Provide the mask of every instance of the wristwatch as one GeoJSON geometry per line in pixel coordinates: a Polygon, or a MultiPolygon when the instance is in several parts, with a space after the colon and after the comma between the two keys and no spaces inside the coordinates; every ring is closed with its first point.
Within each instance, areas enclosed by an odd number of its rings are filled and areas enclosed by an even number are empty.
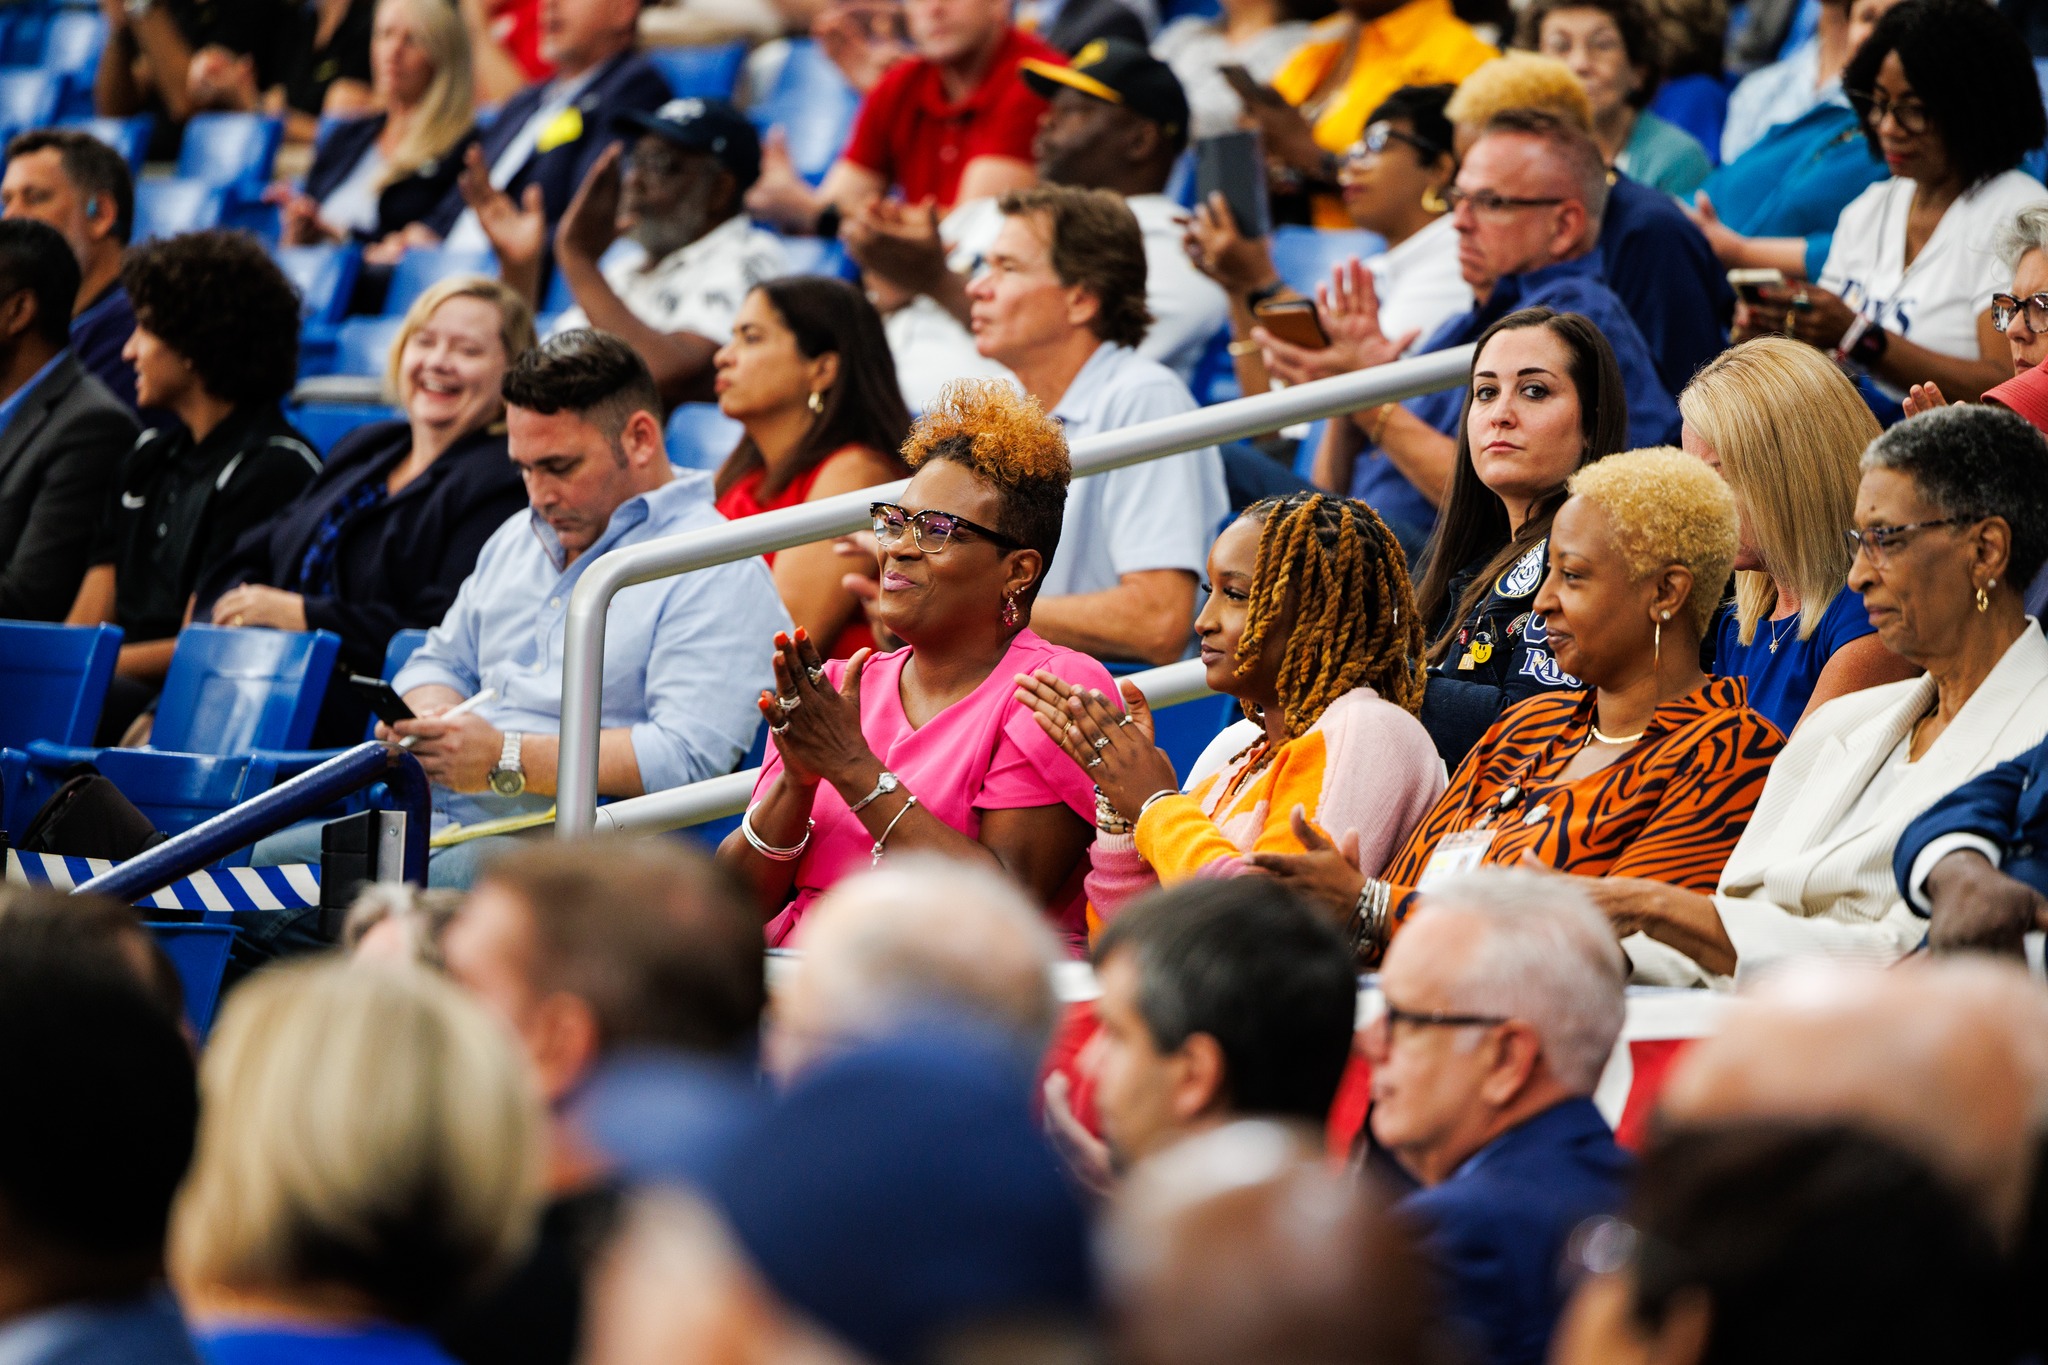
{"type": "Polygon", "coordinates": [[[857,802],[849,807],[849,811],[856,814],[882,796],[900,789],[902,784],[899,778],[892,772],[885,769],[880,774],[874,788],[857,802]]]}
{"type": "Polygon", "coordinates": [[[492,791],[503,797],[521,796],[527,785],[521,762],[521,744],[523,736],[518,732],[507,732],[504,737],[503,747],[497,764],[487,776],[492,791]]]}

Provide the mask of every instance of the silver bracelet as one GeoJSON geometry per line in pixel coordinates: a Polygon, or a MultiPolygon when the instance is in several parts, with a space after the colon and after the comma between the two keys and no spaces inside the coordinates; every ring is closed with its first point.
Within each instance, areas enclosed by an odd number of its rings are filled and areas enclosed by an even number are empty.
{"type": "Polygon", "coordinates": [[[1382,880],[1368,877],[1354,905],[1348,926],[1348,935],[1354,954],[1363,955],[1367,949],[1382,947],[1386,941],[1391,894],[1391,886],[1382,880]]]}
{"type": "Polygon", "coordinates": [[[782,862],[794,861],[804,853],[815,829],[815,819],[807,819],[807,828],[802,838],[795,846],[780,848],[766,843],[753,828],[751,818],[757,803],[744,811],[740,824],[740,829],[745,839],[756,852],[773,861],[782,862]]]}
{"type": "Polygon", "coordinates": [[[1138,820],[1142,821],[1145,815],[1154,804],[1164,799],[1183,794],[1178,789],[1171,788],[1160,790],[1147,797],[1139,808],[1138,820]]]}
{"type": "Polygon", "coordinates": [[[872,850],[871,867],[879,864],[880,859],[883,855],[886,843],[897,824],[911,809],[920,804],[916,794],[911,794],[905,803],[892,818],[874,844],[872,850]]]}

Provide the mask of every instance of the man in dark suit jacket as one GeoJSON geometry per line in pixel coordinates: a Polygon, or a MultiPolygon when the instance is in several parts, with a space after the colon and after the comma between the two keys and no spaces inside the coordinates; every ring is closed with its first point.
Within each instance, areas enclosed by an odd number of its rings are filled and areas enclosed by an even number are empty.
{"type": "Polygon", "coordinates": [[[1563,1304],[1559,1262],[1570,1234],[1584,1219],[1620,1208],[1631,1163],[1590,1098],[1623,1025],[1626,966],[1607,921],[1562,877],[1525,871],[1490,869],[1434,884],[1388,950],[1380,980],[1385,1009],[1364,1035],[1373,1073],[1372,1140],[1421,1186],[1396,1205],[1415,1224],[1423,1252],[1439,1276],[1449,1319],[1467,1337],[1467,1355],[1488,1365],[1541,1365],[1563,1304]]]}
{"type": "Polygon", "coordinates": [[[12,219],[0,222],[0,618],[61,621],[78,592],[111,479],[138,434],[134,414],[76,362],[69,348],[72,304],[79,290],[80,269],[62,234],[39,221],[12,219]]]}
{"type": "Polygon", "coordinates": [[[466,156],[463,174],[435,210],[406,233],[409,244],[442,243],[481,250],[491,245],[477,216],[541,207],[544,212],[543,248],[597,156],[621,136],[614,123],[621,112],[652,112],[671,97],[662,75],[634,52],[640,0],[560,0],[549,7],[550,23],[541,37],[541,54],[556,66],[556,76],[516,93],[466,156]]]}
{"type": "Polygon", "coordinates": [[[1908,826],[1895,848],[1894,871],[1902,894],[1911,908],[1930,919],[1929,942],[1934,949],[1983,949],[2019,955],[2026,931],[2048,928],[2048,741],[1981,774],[1943,797],[1908,826]]]}

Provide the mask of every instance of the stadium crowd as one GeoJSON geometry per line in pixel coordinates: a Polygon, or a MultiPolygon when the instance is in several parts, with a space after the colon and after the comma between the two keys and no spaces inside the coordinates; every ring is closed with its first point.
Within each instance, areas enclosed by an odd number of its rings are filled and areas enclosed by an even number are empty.
{"type": "Polygon", "coordinates": [[[266,832],[229,873],[324,866],[326,904],[239,908],[224,988],[168,951],[179,912],[42,886],[31,854],[128,857],[194,823],[86,770],[24,805],[39,750],[0,749],[0,1365],[1163,1364],[2019,1364],[2048,1352],[2037,1294],[2048,1257],[2048,184],[2048,24],[2009,0],[1221,0],[169,0],[102,0],[80,99],[151,131],[146,172],[93,124],[15,127],[0,180],[0,620],[119,631],[87,733],[106,762],[188,723],[187,651],[257,630],[332,639],[304,703],[314,749],[376,740],[427,781],[434,835],[421,884],[342,886],[331,812],[266,832]],[[595,791],[613,801],[749,773],[752,794],[729,833],[556,841],[571,596],[605,555],[849,494],[871,502],[868,529],[624,587],[605,617],[595,791]],[[1460,373],[1431,392],[1076,478],[1076,443],[1434,354],[1460,373]],[[144,231],[141,206],[168,161],[223,115],[283,143],[289,173],[237,189],[228,226],[144,231]],[[342,317],[391,319],[379,408],[316,423],[342,317]],[[1197,733],[1146,700],[1144,671],[1177,665],[1230,703],[1197,733]],[[769,90],[812,63],[829,143],[766,115],[769,90]],[[298,262],[348,262],[325,317],[298,262]],[[1642,1023],[1657,1008],[1704,1021],[1675,1046],[1642,1023]],[[676,71],[726,52],[719,89],[685,89],[676,71]]]}

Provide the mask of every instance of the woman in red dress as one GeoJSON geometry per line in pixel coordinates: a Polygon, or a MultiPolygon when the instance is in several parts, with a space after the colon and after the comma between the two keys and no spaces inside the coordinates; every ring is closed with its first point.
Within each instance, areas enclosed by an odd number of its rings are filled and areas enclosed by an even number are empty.
{"type": "MultiPolygon", "coordinates": [[[[838,279],[803,275],[762,282],[747,295],[735,319],[732,340],[717,353],[715,389],[722,412],[741,423],[746,433],[716,474],[717,508],[731,520],[897,480],[909,474],[898,453],[911,425],[879,316],[859,288],[838,279]]],[[[829,539],[766,555],[789,615],[813,640],[833,642],[830,657],[845,657],[873,641],[860,597],[847,586],[848,564],[829,539]]]]}

